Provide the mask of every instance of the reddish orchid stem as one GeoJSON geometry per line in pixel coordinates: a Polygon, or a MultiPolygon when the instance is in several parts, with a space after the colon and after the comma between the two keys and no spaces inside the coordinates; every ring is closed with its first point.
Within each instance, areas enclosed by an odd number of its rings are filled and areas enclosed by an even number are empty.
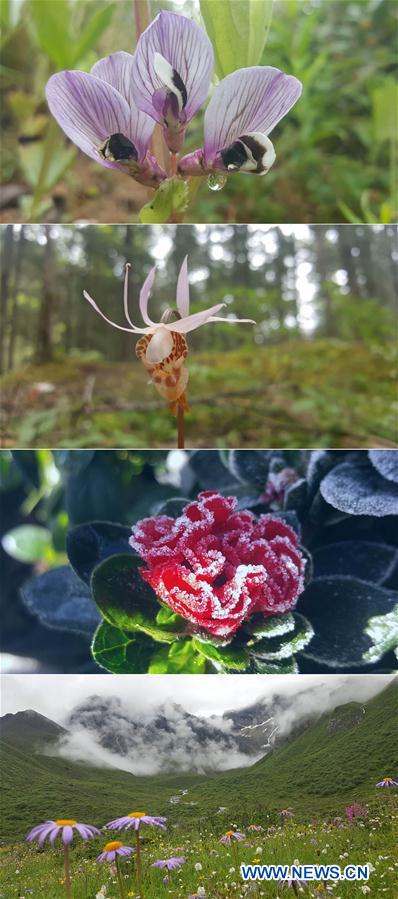
{"type": "Polygon", "coordinates": [[[178,439],[178,449],[185,449],[185,427],[184,410],[178,403],[177,412],[177,417],[178,439]]]}

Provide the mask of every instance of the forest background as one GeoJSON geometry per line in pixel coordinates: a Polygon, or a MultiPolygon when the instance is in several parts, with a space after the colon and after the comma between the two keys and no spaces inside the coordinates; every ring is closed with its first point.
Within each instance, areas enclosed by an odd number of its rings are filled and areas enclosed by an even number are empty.
{"type": "Polygon", "coordinates": [[[156,321],[167,304],[173,305],[178,271],[185,254],[189,254],[192,313],[224,301],[227,316],[255,319],[256,325],[211,324],[189,335],[189,354],[191,414],[187,417],[188,439],[198,446],[285,446],[343,446],[396,445],[395,340],[397,329],[395,285],[397,255],[395,226],[200,226],[109,226],[7,225],[0,235],[4,263],[1,282],[3,446],[174,446],[175,422],[166,406],[148,383],[147,373],[135,358],[134,337],[106,326],[82,297],[85,288],[109,317],[121,324],[124,262],[131,261],[130,304],[133,321],[140,325],[137,294],[154,261],[159,270],[150,309],[156,321]]]}

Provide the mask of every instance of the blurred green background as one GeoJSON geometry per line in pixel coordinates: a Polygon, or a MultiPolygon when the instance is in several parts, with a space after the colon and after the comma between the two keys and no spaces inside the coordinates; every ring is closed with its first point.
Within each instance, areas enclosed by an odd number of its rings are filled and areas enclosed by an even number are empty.
{"type": "MultiPolygon", "coordinates": [[[[211,192],[202,178],[186,216],[191,222],[349,222],[388,223],[397,219],[396,174],[397,146],[396,110],[397,104],[395,35],[397,26],[398,5],[392,0],[275,0],[268,39],[260,62],[280,67],[303,80],[304,90],[299,103],[272,133],[278,160],[266,178],[232,176],[221,193],[211,192]]],[[[2,92],[3,165],[0,213],[2,222],[39,221],[133,221],[152,193],[123,174],[101,168],[70,145],[55,122],[50,120],[44,97],[45,83],[52,72],[66,68],[79,68],[87,71],[98,58],[119,49],[134,52],[136,3],[129,0],[1,0],[2,64],[0,72],[2,92]]],[[[161,7],[200,19],[199,0],[159,3],[152,0],[150,7],[153,18],[161,7]]],[[[203,145],[202,111],[188,127],[185,153],[203,145]]]]}
{"type": "Polygon", "coordinates": [[[30,447],[174,447],[176,422],[148,379],[148,374],[135,357],[135,337],[109,327],[82,297],[85,288],[109,318],[123,325],[123,272],[125,261],[131,261],[130,308],[133,321],[141,326],[138,302],[139,290],[153,262],[159,267],[149,313],[157,322],[166,307],[174,305],[177,274],[186,252],[189,256],[192,313],[224,301],[226,316],[255,319],[256,325],[209,324],[189,334],[189,399],[191,410],[187,418],[187,445],[201,447],[322,447],[395,446],[397,441],[396,350],[397,325],[396,298],[397,226],[294,226],[217,225],[213,226],[39,225],[5,225],[0,232],[0,246],[4,262],[1,283],[2,347],[2,446],[30,447]]]}

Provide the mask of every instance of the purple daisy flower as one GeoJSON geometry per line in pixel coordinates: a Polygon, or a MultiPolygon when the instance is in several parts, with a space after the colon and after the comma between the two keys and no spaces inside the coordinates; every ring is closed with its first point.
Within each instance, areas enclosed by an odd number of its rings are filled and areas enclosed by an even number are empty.
{"type": "Polygon", "coordinates": [[[151,868],[159,868],[163,869],[165,868],[169,871],[179,867],[187,860],[186,857],[173,857],[163,860],[159,860],[151,864],[151,868]]]}
{"type": "Polygon", "coordinates": [[[284,808],[286,809],[282,809],[279,813],[280,817],[284,818],[288,818],[293,817],[293,813],[291,809],[289,808],[284,808]]]}
{"type": "Polygon", "coordinates": [[[177,13],[161,11],[139,38],[132,66],[132,84],[135,89],[136,102],[140,109],[162,125],[166,143],[172,153],[180,152],[183,142],[186,125],[201,107],[208,94],[214,62],[214,55],[211,43],[205,31],[193,21],[177,13]]]}
{"type": "Polygon", "coordinates": [[[230,830],[225,833],[218,841],[219,844],[227,845],[231,845],[233,840],[240,841],[244,840],[246,838],[245,834],[235,831],[230,830]]]}
{"type": "Polygon", "coordinates": [[[106,824],[106,828],[117,830],[127,829],[134,827],[135,831],[138,831],[142,825],[157,826],[166,831],[165,823],[168,819],[164,817],[155,817],[146,815],[146,813],[134,811],[125,816],[117,818],[106,824]]]}
{"type": "Polygon", "coordinates": [[[258,825],[250,824],[247,829],[250,831],[257,832],[262,832],[264,828],[262,826],[258,825]]]}
{"type": "Polygon", "coordinates": [[[126,857],[130,856],[131,854],[135,852],[134,848],[125,845],[120,841],[111,841],[106,844],[101,854],[97,857],[97,861],[100,862],[106,861],[109,862],[113,862],[117,856],[126,857]]]}
{"type": "Polygon", "coordinates": [[[196,175],[215,173],[232,174],[236,172],[263,175],[267,173],[275,161],[276,153],[268,135],[299,99],[302,88],[301,82],[293,76],[288,75],[276,68],[268,66],[257,66],[237,70],[224,78],[215,89],[204,116],[204,146],[182,158],[177,168],[181,174],[196,175]]]}
{"type": "Polygon", "coordinates": [[[69,138],[85,153],[101,165],[126,172],[145,185],[155,187],[167,176],[147,150],[154,127],[154,121],[137,107],[133,93],[132,76],[133,55],[120,51],[98,61],[89,73],[78,71],[65,71],[53,74],[46,85],[46,96],[51,113],[69,138]]]}
{"type": "Polygon", "coordinates": [[[384,777],[381,781],[376,784],[376,787],[384,787],[389,788],[398,787],[398,782],[394,780],[390,777],[384,777]]]}
{"type": "Polygon", "coordinates": [[[60,819],[56,820],[49,820],[36,826],[31,830],[26,838],[30,842],[37,839],[39,845],[42,847],[47,837],[52,845],[59,833],[63,842],[64,846],[68,846],[72,841],[74,835],[74,831],[77,831],[83,840],[92,839],[101,832],[95,827],[90,825],[79,823],[73,819],[60,819]]]}
{"type": "Polygon", "coordinates": [[[309,889],[309,885],[307,881],[303,879],[297,878],[291,878],[278,882],[282,884],[282,889],[292,888],[296,893],[305,889],[309,889]]]}

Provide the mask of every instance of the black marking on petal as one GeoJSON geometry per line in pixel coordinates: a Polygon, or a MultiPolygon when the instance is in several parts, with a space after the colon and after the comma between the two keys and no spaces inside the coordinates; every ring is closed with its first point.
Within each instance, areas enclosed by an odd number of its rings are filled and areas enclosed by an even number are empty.
{"type": "Polygon", "coordinates": [[[178,72],[173,68],[172,73],[172,81],[174,85],[179,92],[181,96],[182,104],[182,109],[184,109],[186,105],[187,101],[187,90],[184,82],[178,72]]]}
{"type": "Polygon", "coordinates": [[[252,171],[259,173],[264,171],[263,160],[265,149],[263,145],[251,135],[243,135],[228,147],[220,152],[224,164],[227,169],[231,167],[240,169],[247,162],[254,164],[252,171]]]}
{"type": "Polygon", "coordinates": [[[138,161],[138,151],[131,141],[121,133],[115,133],[108,138],[101,147],[98,148],[100,155],[105,159],[111,161],[124,161],[129,160],[138,161]]]}
{"type": "Polygon", "coordinates": [[[253,157],[259,166],[262,162],[265,150],[264,146],[257,140],[253,136],[247,135],[242,135],[241,140],[249,149],[253,157]]]}

